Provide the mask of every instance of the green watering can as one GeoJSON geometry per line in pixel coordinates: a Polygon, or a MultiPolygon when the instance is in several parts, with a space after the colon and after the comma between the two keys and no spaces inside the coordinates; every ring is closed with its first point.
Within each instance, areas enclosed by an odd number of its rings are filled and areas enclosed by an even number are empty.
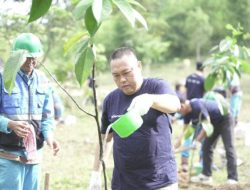
{"type": "Polygon", "coordinates": [[[111,125],[112,129],[122,138],[125,138],[129,136],[135,132],[138,128],[140,128],[143,122],[142,118],[137,112],[130,110],[132,111],[130,111],[123,115],[113,123],[111,125]]]}

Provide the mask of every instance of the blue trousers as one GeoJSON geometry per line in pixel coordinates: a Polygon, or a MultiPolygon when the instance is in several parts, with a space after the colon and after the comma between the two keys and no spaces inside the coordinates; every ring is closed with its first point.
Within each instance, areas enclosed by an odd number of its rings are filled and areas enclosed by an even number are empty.
{"type": "Polygon", "coordinates": [[[234,119],[238,119],[237,118],[240,112],[242,101],[242,93],[240,92],[233,94],[230,99],[230,106],[231,112],[233,116],[234,119]]]}
{"type": "Polygon", "coordinates": [[[19,162],[9,160],[2,158],[0,158],[0,189],[3,190],[39,190],[39,183],[40,175],[39,177],[40,171],[40,165],[38,164],[34,165],[30,164],[23,164],[19,162]]]}

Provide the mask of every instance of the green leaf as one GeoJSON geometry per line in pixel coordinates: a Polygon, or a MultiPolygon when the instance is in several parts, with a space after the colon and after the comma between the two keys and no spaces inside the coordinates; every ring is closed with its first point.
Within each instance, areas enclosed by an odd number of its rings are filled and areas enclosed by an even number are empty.
{"type": "Polygon", "coordinates": [[[75,68],[75,72],[78,83],[79,81],[79,83],[81,87],[83,83],[88,77],[91,73],[92,68],[94,60],[94,55],[91,47],[87,47],[82,53],[76,63],[75,68]]]}
{"type": "Polygon", "coordinates": [[[97,22],[99,23],[101,19],[102,14],[103,0],[93,0],[92,9],[93,14],[97,22]]]}
{"type": "Polygon", "coordinates": [[[19,70],[21,66],[25,61],[26,59],[27,51],[25,50],[18,50],[13,52],[7,61],[4,67],[3,76],[4,80],[4,84],[5,88],[8,92],[10,95],[15,85],[15,83],[16,75],[19,70]]]}
{"type": "Polygon", "coordinates": [[[103,0],[102,14],[101,19],[103,20],[107,18],[112,12],[112,4],[110,0],[103,0]]]}
{"type": "Polygon", "coordinates": [[[233,26],[231,24],[227,24],[226,27],[226,29],[234,31],[232,30],[235,30],[233,26]]]}
{"type": "Polygon", "coordinates": [[[41,17],[42,16],[48,11],[51,5],[52,1],[53,0],[32,0],[32,4],[30,14],[29,20],[28,21],[29,23],[34,21],[41,17]]]}
{"type": "Polygon", "coordinates": [[[241,66],[242,71],[243,71],[248,74],[250,74],[250,64],[247,62],[243,61],[240,66],[241,66]]]}
{"type": "Polygon", "coordinates": [[[215,52],[219,47],[217,44],[216,46],[212,47],[209,51],[209,53],[215,52]]]}
{"type": "Polygon", "coordinates": [[[232,75],[227,78],[230,78],[231,81],[233,79],[233,77],[236,74],[238,75],[239,78],[241,77],[241,68],[240,67],[232,67],[233,70],[232,75]],[[231,78],[230,78],[231,77],[231,78]]]}
{"type": "Polygon", "coordinates": [[[76,19],[83,19],[85,15],[86,11],[91,5],[93,0],[83,0],[79,2],[73,11],[73,15],[74,15],[76,19]]]}
{"type": "Polygon", "coordinates": [[[211,90],[214,86],[216,82],[216,77],[217,79],[216,75],[217,76],[215,73],[211,73],[213,74],[210,74],[206,77],[204,85],[205,85],[205,87],[206,91],[207,91],[211,90]]]}
{"type": "Polygon", "coordinates": [[[249,57],[249,52],[248,48],[244,47],[245,46],[241,47],[239,45],[239,58],[243,60],[248,59],[250,56],[249,57]]]}
{"type": "Polygon", "coordinates": [[[220,52],[224,52],[230,49],[232,42],[233,41],[228,39],[224,39],[220,42],[219,47],[220,52]]]}
{"type": "Polygon", "coordinates": [[[231,72],[225,69],[223,69],[221,73],[222,77],[221,76],[223,83],[226,83],[227,81],[227,72],[231,72]]]}
{"type": "Polygon", "coordinates": [[[228,56],[224,56],[216,59],[215,58],[216,64],[221,64],[227,62],[229,58],[228,56]]]}
{"type": "Polygon", "coordinates": [[[216,61],[214,57],[209,57],[211,58],[206,59],[203,64],[204,67],[207,67],[211,65],[216,61]]]}
{"type": "Polygon", "coordinates": [[[247,56],[250,57],[250,49],[246,47],[244,47],[245,51],[247,56]]]}
{"type": "Polygon", "coordinates": [[[134,14],[133,9],[129,3],[125,0],[113,0],[113,2],[120,10],[124,16],[125,16],[132,26],[133,28],[135,25],[135,18],[134,14]]]}
{"type": "Polygon", "coordinates": [[[148,29],[147,23],[142,15],[134,9],[133,8],[133,12],[135,17],[143,26],[147,31],[148,29]]]}
{"type": "Polygon", "coordinates": [[[92,6],[90,6],[87,10],[85,16],[85,25],[91,37],[92,36],[96,33],[96,32],[98,29],[100,25],[98,25],[98,23],[93,14],[92,10],[92,6]]]}
{"type": "Polygon", "coordinates": [[[144,11],[146,11],[145,7],[144,7],[138,2],[134,0],[128,0],[129,3],[136,6],[140,8],[144,11]]]}
{"type": "Polygon", "coordinates": [[[65,43],[64,44],[64,53],[67,54],[70,49],[80,40],[85,37],[88,37],[88,33],[86,32],[80,32],[78,33],[73,36],[65,43]]]}
{"type": "Polygon", "coordinates": [[[232,52],[235,57],[239,57],[240,53],[240,50],[238,45],[237,44],[235,45],[234,46],[232,50],[232,52]]]}
{"type": "Polygon", "coordinates": [[[83,39],[80,43],[79,41],[79,49],[77,50],[77,54],[82,54],[82,51],[83,53],[88,46],[89,42],[89,38],[87,38],[83,39]]]}

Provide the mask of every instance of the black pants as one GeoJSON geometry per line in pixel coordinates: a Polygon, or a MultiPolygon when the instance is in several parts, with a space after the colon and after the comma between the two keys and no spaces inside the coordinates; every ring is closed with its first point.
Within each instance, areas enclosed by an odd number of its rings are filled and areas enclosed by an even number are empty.
{"type": "Polygon", "coordinates": [[[214,131],[211,137],[205,139],[203,147],[203,171],[202,173],[207,176],[211,176],[212,174],[212,166],[213,154],[214,146],[217,141],[218,137],[221,135],[224,146],[226,152],[227,166],[228,179],[231,179],[238,180],[236,157],[236,156],[233,139],[233,120],[231,115],[227,115],[229,116],[224,116],[223,120],[220,124],[214,125],[214,131]]]}

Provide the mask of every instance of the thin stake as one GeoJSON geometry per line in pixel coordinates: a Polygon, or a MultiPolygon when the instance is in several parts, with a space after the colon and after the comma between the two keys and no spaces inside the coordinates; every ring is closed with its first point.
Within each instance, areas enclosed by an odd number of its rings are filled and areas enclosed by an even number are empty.
{"type": "Polygon", "coordinates": [[[50,174],[49,173],[45,173],[45,180],[44,185],[45,183],[44,187],[44,190],[49,190],[49,184],[50,174]]]}

